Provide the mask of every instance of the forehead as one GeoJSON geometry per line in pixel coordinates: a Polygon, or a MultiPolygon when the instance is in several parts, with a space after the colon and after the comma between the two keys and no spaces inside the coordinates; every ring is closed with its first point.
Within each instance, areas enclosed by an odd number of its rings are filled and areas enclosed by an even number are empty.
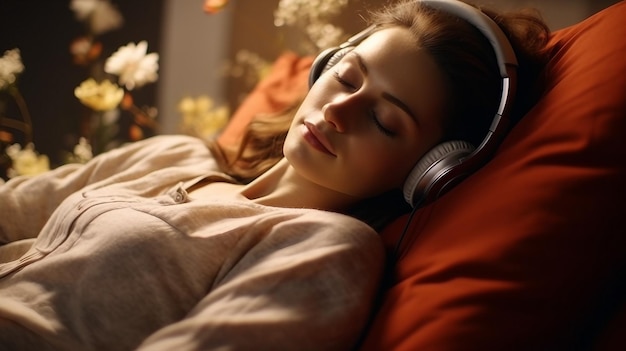
{"type": "Polygon", "coordinates": [[[445,96],[444,77],[438,65],[429,53],[419,47],[416,40],[408,29],[400,27],[391,27],[375,32],[359,44],[354,50],[361,58],[368,71],[368,75],[385,91],[399,98],[406,104],[420,117],[428,118],[440,115],[445,96]]]}

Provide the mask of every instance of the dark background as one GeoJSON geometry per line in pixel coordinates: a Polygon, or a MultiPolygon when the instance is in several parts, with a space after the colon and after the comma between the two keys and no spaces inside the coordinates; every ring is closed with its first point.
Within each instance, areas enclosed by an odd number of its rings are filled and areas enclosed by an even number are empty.
{"type": "MultiPolygon", "coordinates": [[[[60,162],[64,150],[71,151],[77,141],[76,137],[79,131],[81,114],[86,113],[85,107],[74,97],[73,89],[90,76],[88,69],[74,64],[69,49],[71,42],[78,37],[86,33],[83,23],[76,20],[69,6],[70,1],[48,1],[2,0],[0,4],[0,57],[7,50],[19,47],[25,69],[19,77],[18,86],[27,103],[33,121],[35,146],[37,151],[50,157],[52,168],[60,162]]],[[[160,34],[162,18],[162,0],[138,1],[125,1],[111,1],[120,11],[125,21],[121,28],[103,34],[98,38],[103,44],[102,58],[108,57],[121,46],[131,42],[148,41],[148,52],[159,52],[160,34]]],[[[144,104],[154,106],[158,85],[158,81],[133,92],[136,101],[140,101],[144,104]]],[[[14,116],[16,106],[8,105],[8,112],[14,116]]]]}

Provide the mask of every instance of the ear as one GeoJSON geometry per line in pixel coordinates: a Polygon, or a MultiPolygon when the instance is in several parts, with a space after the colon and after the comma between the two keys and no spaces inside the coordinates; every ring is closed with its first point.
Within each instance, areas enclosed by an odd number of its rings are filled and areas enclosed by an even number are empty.
{"type": "Polygon", "coordinates": [[[422,204],[425,200],[432,198],[437,198],[447,187],[456,183],[465,176],[464,172],[457,172],[456,168],[461,164],[463,159],[472,153],[476,147],[465,141],[458,140],[445,142],[435,146],[420,159],[406,179],[403,190],[405,199],[410,205],[414,207],[418,204],[422,204]]]}

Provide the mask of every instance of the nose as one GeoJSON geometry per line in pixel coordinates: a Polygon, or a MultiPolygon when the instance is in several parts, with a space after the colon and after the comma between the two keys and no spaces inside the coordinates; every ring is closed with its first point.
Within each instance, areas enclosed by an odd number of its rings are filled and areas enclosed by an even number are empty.
{"type": "Polygon", "coordinates": [[[359,102],[360,99],[358,94],[342,94],[323,105],[322,111],[325,121],[333,126],[337,132],[342,133],[346,132],[350,127],[350,123],[353,123],[358,115],[360,107],[359,102]]]}

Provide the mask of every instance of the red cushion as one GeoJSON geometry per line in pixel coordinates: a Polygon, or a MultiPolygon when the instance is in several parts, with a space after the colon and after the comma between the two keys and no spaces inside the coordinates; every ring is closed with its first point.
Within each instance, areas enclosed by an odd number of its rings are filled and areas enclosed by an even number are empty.
{"type": "MultiPolygon", "coordinates": [[[[382,305],[363,344],[362,350],[561,350],[583,345],[598,345],[596,337],[612,317],[626,282],[626,213],[624,205],[626,198],[626,8],[626,2],[621,2],[574,26],[555,32],[550,42],[552,56],[546,71],[546,90],[539,102],[511,132],[492,161],[433,204],[420,210],[413,221],[403,256],[394,268],[394,282],[383,298],[382,305]]],[[[406,221],[404,217],[391,224],[382,235],[389,247],[393,246],[406,221]]]]}
{"type": "Polygon", "coordinates": [[[276,59],[268,75],[261,80],[238,107],[224,131],[220,134],[218,141],[222,146],[229,147],[236,146],[240,140],[248,123],[258,114],[269,114],[278,112],[299,102],[306,94],[308,90],[308,77],[313,57],[301,57],[291,52],[285,52],[276,59]]]}

